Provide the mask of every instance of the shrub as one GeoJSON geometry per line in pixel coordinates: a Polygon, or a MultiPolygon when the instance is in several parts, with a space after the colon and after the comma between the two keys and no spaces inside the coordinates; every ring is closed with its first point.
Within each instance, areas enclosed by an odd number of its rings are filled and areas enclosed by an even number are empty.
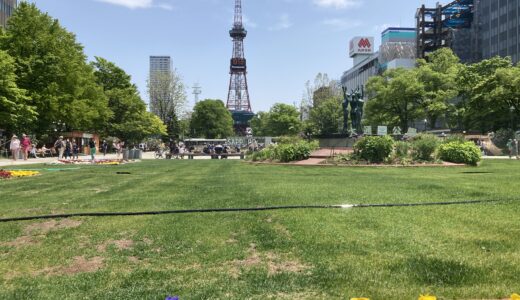
{"type": "Polygon", "coordinates": [[[300,141],[296,143],[286,144],[281,144],[275,147],[273,153],[272,158],[278,160],[282,162],[288,162],[302,160],[309,158],[312,151],[318,148],[318,142],[310,142],[300,141]]]}
{"type": "Polygon", "coordinates": [[[354,151],[358,157],[372,163],[380,163],[384,161],[391,155],[393,148],[394,140],[389,136],[366,136],[359,140],[354,146],[354,151]]]}
{"type": "Polygon", "coordinates": [[[409,156],[410,143],[402,141],[400,141],[395,143],[395,153],[397,158],[405,158],[409,156]]]}
{"type": "Polygon", "coordinates": [[[443,144],[439,147],[439,158],[444,161],[456,163],[462,163],[470,165],[476,165],[481,159],[481,154],[480,150],[474,143],[470,142],[451,142],[443,144]]]}
{"type": "Polygon", "coordinates": [[[428,161],[433,160],[433,155],[438,147],[440,142],[438,138],[431,134],[419,134],[413,141],[413,158],[417,160],[428,161]]]}
{"type": "Polygon", "coordinates": [[[464,135],[460,134],[453,134],[455,135],[450,135],[446,137],[443,141],[443,145],[444,143],[457,142],[462,143],[466,142],[464,135]]]}
{"type": "Polygon", "coordinates": [[[314,150],[318,148],[318,142],[310,142],[300,141],[295,143],[287,143],[275,145],[272,145],[257,152],[252,153],[248,158],[254,161],[277,160],[283,162],[288,162],[302,160],[307,159],[314,150]]]}

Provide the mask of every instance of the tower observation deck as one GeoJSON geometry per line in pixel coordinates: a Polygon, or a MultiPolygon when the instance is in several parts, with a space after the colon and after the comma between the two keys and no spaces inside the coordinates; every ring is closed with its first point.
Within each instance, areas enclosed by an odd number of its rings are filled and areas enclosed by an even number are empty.
{"type": "Polygon", "coordinates": [[[247,66],[244,51],[244,40],[247,36],[247,32],[243,26],[242,17],[242,7],[241,0],[235,0],[235,6],[234,23],[232,29],[228,32],[233,41],[233,51],[230,63],[230,76],[229,89],[227,101],[227,108],[232,114],[234,122],[235,130],[239,133],[245,132],[246,127],[254,115],[252,111],[248,90],[247,77],[247,66]]]}

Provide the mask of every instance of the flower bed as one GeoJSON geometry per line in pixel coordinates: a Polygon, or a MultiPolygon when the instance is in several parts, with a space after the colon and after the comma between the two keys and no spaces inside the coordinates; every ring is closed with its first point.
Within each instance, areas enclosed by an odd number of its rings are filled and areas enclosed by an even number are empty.
{"type": "Polygon", "coordinates": [[[0,170],[0,178],[3,179],[13,178],[26,177],[35,176],[40,174],[40,172],[36,171],[13,170],[0,170]]]}
{"type": "Polygon", "coordinates": [[[102,159],[98,160],[93,160],[95,161],[89,160],[59,160],[58,162],[61,164],[75,164],[73,165],[80,164],[86,164],[93,165],[91,164],[100,165],[118,165],[124,163],[123,160],[111,159],[102,159]]]}

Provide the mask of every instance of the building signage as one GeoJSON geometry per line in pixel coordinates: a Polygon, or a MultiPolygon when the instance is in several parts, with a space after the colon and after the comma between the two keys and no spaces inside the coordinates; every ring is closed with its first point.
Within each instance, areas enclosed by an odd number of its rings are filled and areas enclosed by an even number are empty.
{"type": "Polygon", "coordinates": [[[374,37],[354,37],[350,42],[349,52],[350,56],[351,57],[352,57],[359,54],[373,54],[374,52],[374,37]]]}
{"type": "Polygon", "coordinates": [[[408,128],[408,130],[406,134],[405,135],[409,137],[413,137],[417,135],[417,129],[413,128],[408,128]]]}
{"type": "Polygon", "coordinates": [[[365,135],[372,135],[372,127],[370,126],[364,126],[363,131],[365,135]]]}
{"type": "Polygon", "coordinates": [[[388,134],[388,127],[386,126],[378,126],[377,131],[377,135],[380,136],[384,136],[388,134]]]}

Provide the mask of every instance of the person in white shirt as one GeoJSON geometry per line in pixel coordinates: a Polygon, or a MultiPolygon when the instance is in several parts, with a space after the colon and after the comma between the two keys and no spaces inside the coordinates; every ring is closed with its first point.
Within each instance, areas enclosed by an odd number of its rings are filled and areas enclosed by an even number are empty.
{"type": "Polygon", "coordinates": [[[16,161],[19,155],[20,149],[20,141],[16,135],[13,135],[12,140],[11,138],[10,149],[11,151],[13,156],[13,160],[16,161]]]}

